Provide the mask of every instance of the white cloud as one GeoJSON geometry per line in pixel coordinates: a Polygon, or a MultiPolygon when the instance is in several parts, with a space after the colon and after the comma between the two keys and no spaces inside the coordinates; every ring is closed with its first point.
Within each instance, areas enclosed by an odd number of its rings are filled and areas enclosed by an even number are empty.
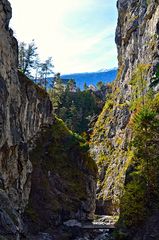
{"type": "MultiPolygon", "coordinates": [[[[38,46],[41,58],[47,58],[48,56],[52,56],[55,62],[53,63],[58,71],[67,72],[71,72],[71,67],[73,72],[78,71],[83,71],[87,68],[90,69],[95,68],[92,55],[92,61],[86,62],[85,55],[87,55],[95,53],[95,58],[103,43],[105,45],[110,35],[113,35],[114,31],[114,23],[108,26],[106,25],[104,29],[100,29],[95,32],[89,32],[89,27],[81,24],[81,26],[79,21],[80,28],[72,28],[72,24],[69,25],[67,21],[71,13],[77,13],[83,10],[95,8],[96,6],[100,7],[106,1],[104,0],[47,0],[43,1],[35,0],[10,0],[13,7],[13,18],[11,22],[11,26],[15,32],[18,39],[21,41],[29,42],[34,39],[38,46]]],[[[104,65],[103,54],[98,56],[98,59],[103,59],[103,60],[98,60],[99,64],[102,61],[104,65]]],[[[115,49],[115,44],[111,44],[111,48],[115,49]]],[[[113,3],[108,2],[108,6],[113,3]]],[[[71,21],[78,20],[73,18],[71,21]]],[[[108,62],[106,58],[104,62],[108,62]]],[[[105,65],[100,67],[106,67],[105,65]]]]}

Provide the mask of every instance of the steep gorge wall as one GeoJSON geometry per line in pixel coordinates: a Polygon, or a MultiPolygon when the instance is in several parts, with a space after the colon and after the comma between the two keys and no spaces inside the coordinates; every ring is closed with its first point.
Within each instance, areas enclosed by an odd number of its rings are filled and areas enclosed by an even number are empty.
{"type": "MultiPolygon", "coordinates": [[[[54,230],[61,224],[69,220],[75,219],[79,221],[92,220],[94,216],[95,204],[96,175],[97,169],[95,162],[90,157],[87,150],[87,147],[81,138],[80,138],[75,134],[70,131],[60,119],[54,118],[54,124],[50,127],[44,127],[38,136],[34,146],[36,146],[30,154],[30,158],[33,165],[33,170],[31,182],[31,191],[28,205],[25,210],[25,222],[28,227],[27,237],[30,233],[38,236],[38,232],[50,232],[54,237],[54,230]]],[[[30,236],[26,239],[31,239],[30,236]]],[[[58,239],[63,239],[62,236],[58,239]]],[[[71,235],[70,238],[65,239],[71,239],[71,235]]]]}
{"type": "Polygon", "coordinates": [[[129,164],[129,144],[131,137],[131,131],[129,127],[129,121],[132,113],[131,104],[134,92],[131,82],[134,72],[138,69],[140,64],[144,66],[149,66],[146,72],[146,85],[149,86],[151,77],[154,73],[159,62],[159,0],[153,0],[148,1],[144,0],[118,0],[117,5],[119,14],[116,32],[116,41],[118,52],[118,59],[119,65],[118,76],[113,85],[113,94],[107,102],[95,126],[94,132],[92,136],[91,145],[91,153],[93,157],[97,162],[99,169],[99,176],[97,194],[97,212],[102,213],[111,214],[119,212],[120,198],[123,192],[126,171],[129,164]]]}
{"type": "MultiPolygon", "coordinates": [[[[1,0],[0,3],[0,238],[5,240],[22,239],[46,239],[47,232],[39,236],[39,232],[50,229],[54,226],[72,218],[80,220],[85,220],[92,217],[95,209],[96,167],[93,161],[87,153],[87,146],[70,131],[65,127],[62,121],[56,120],[52,113],[52,106],[48,94],[17,70],[18,66],[18,45],[11,29],[9,29],[9,23],[12,13],[10,3],[6,0],[1,0]],[[38,234],[32,237],[32,233],[38,234]]],[[[49,239],[53,239],[50,235],[49,239]]]]}
{"type": "Polygon", "coordinates": [[[7,233],[15,236],[18,229],[18,219],[19,215],[24,209],[28,201],[30,190],[31,181],[30,180],[30,176],[32,169],[32,165],[29,159],[28,152],[28,141],[33,138],[40,129],[42,125],[51,123],[52,106],[49,98],[45,92],[34,85],[25,77],[18,73],[17,68],[18,48],[16,39],[13,37],[12,30],[9,29],[9,21],[11,17],[11,7],[8,1],[2,0],[0,3],[0,206],[1,210],[0,219],[0,234],[7,233]],[[15,226],[13,219],[17,218],[15,226]]]}

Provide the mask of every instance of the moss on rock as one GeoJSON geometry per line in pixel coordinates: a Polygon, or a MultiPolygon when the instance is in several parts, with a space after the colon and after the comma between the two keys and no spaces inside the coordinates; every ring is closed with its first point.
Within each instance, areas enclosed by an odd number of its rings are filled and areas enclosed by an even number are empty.
{"type": "Polygon", "coordinates": [[[33,164],[32,183],[32,188],[29,203],[25,211],[26,221],[36,224],[35,230],[39,230],[49,228],[50,224],[55,225],[71,218],[86,219],[93,213],[95,206],[95,183],[97,168],[95,163],[89,155],[85,141],[82,137],[70,131],[63,122],[62,120],[55,118],[53,126],[48,127],[43,129],[36,141],[36,146],[30,154],[30,158],[33,164]]]}

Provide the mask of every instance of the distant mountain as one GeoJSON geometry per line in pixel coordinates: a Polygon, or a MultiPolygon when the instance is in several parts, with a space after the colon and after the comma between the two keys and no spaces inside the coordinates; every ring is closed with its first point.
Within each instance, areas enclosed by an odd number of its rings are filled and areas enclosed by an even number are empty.
{"type": "Polygon", "coordinates": [[[95,85],[100,81],[105,82],[103,83],[113,82],[111,81],[115,80],[117,73],[117,69],[115,68],[113,69],[109,69],[111,70],[106,69],[102,69],[97,72],[93,72],[77,73],[61,75],[61,78],[64,79],[74,79],[76,82],[77,87],[81,88],[82,90],[85,82],[88,86],[91,84],[95,85]]]}
{"type": "Polygon", "coordinates": [[[117,70],[117,68],[115,67],[110,69],[104,68],[103,68],[97,71],[98,72],[109,72],[113,70],[117,70]]]}

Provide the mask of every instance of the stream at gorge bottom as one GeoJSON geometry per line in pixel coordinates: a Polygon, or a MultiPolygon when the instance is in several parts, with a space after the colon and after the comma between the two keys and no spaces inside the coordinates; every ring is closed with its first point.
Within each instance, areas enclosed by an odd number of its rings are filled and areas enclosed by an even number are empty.
{"type": "Polygon", "coordinates": [[[111,230],[102,229],[100,230],[91,230],[93,231],[89,230],[88,232],[88,230],[84,232],[81,234],[82,236],[74,238],[73,240],[112,240],[114,239],[110,236],[112,235],[110,231],[111,230]]]}
{"type": "Polygon", "coordinates": [[[113,232],[115,228],[115,224],[118,218],[117,216],[98,216],[97,219],[92,222],[79,222],[76,220],[70,220],[64,223],[64,224],[60,230],[61,231],[62,229],[62,234],[59,238],[58,235],[59,231],[57,229],[57,236],[55,236],[55,240],[113,240],[113,232]]]}
{"type": "Polygon", "coordinates": [[[39,233],[38,235],[34,236],[28,236],[30,237],[26,239],[29,240],[114,240],[113,236],[114,234],[113,233],[115,229],[115,223],[117,222],[118,216],[107,216],[103,215],[101,216],[96,216],[96,219],[93,221],[87,221],[81,222],[75,219],[71,219],[65,222],[61,225],[56,228],[51,229],[50,233],[39,233]]]}
{"type": "MultiPolygon", "coordinates": [[[[60,235],[58,231],[57,235],[55,234],[53,239],[56,240],[112,240],[114,239],[112,235],[112,232],[114,231],[107,229],[88,229],[82,229],[75,227],[71,228],[68,228],[62,231],[60,235]]],[[[46,240],[50,240],[49,238],[47,239],[46,237],[46,240]]]]}

